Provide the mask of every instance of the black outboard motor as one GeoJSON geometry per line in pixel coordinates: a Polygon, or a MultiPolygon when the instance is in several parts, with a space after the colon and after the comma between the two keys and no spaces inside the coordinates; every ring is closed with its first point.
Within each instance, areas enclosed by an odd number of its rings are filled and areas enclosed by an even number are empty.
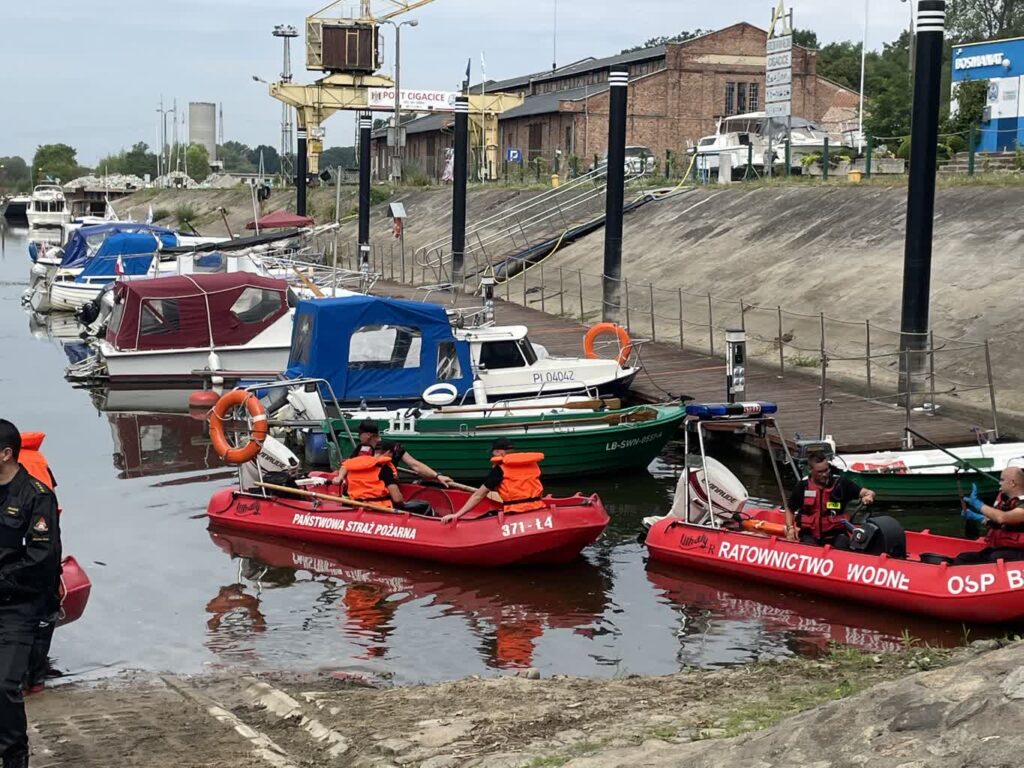
{"type": "Polygon", "coordinates": [[[850,550],[875,555],[885,554],[894,558],[905,559],[907,554],[906,549],[906,536],[902,525],[895,519],[889,516],[872,517],[856,526],[850,531],[850,550]]]}
{"type": "Polygon", "coordinates": [[[83,305],[75,312],[75,316],[82,325],[86,326],[90,325],[98,318],[100,311],[100,302],[102,294],[99,296],[83,305]]]}

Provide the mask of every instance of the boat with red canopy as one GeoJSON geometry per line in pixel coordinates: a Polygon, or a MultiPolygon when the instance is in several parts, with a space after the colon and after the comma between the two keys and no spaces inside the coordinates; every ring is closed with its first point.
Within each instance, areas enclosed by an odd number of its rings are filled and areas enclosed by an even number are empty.
{"type": "Polygon", "coordinates": [[[947,561],[961,552],[983,550],[985,542],[904,530],[897,520],[884,516],[869,517],[852,527],[850,551],[803,544],[782,539],[784,513],[781,507],[768,508],[750,503],[741,483],[725,468],[702,453],[706,429],[753,427],[760,435],[773,428],[790,464],[793,463],[782,435],[770,414],[776,410],[773,404],[755,404],[758,410],[728,412],[729,407],[689,404],[686,422],[686,446],[695,435],[701,448],[701,464],[681,477],[671,515],[649,520],[646,542],[652,561],[704,570],[781,587],[823,594],[835,599],[855,601],[949,620],[988,623],[1024,620],[1024,562],[999,562],[975,565],[952,565],[947,561]]]}
{"type": "Polygon", "coordinates": [[[503,514],[496,503],[485,500],[474,511],[452,524],[442,524],[441,517],[457,511],[468,498],[470,492],[415,484],[401,484],[405,500],[427,502],[434,514],[427,515],[350,506],[341,501],[325,500],[327,496],[340,496],[340,488],[335,485],[320,486],[319,498],[307,499],[285,494],[275,495],[265,488],[252,491],[238,487],[222,489],[211,498],[207,511],[211,530],[231,530],[460,565],[489,566],[569,562],[577,558],[583,548],[596,540],[610,521],[597,495],[562,498],[544,497],[544,507],[527,513],[503,514]]]}
{"type": "MultiPolygon", "coordinates": [[[[287,282],[246,272],[184,275],[144,280],[118,282],[115,286],[115,305],[105,338],[97,343],[99,361],[105,369],[105,377],[113,384],[141,384],[197,381],[194,371],[208,368],[241,371],[263,371],[275,375],[285,368],[291,341],[292,319],[287,282]]],[[[90,377],[96,377],[98,372],[90,370],[90,377]]]]}

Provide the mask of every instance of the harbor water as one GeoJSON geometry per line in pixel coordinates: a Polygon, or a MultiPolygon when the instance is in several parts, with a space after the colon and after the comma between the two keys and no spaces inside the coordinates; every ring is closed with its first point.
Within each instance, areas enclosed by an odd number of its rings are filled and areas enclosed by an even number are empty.
{"type": "MultiPolygon", "coordinates": [[[[63,379],[64,367],[77,352],[74,325],[52,317],[36,323],[20,302],[29,273],[26,230],[5,229],[0,267],[0,328],[6,364],[0,374],[3,415],[24,430],[46,431],[44,450],[58,479],[65,553],[75,555],[90,574],[94,588],[84,618],[56,632],[53,649],[56,665],[79,679],[103,677],[129,670],[193,672],[222,668],[379,672],[399,682],[433,681],[532,666],[547,674],[593,675],[664,674],[689,666],[716,666],[826,652],[834,641],[877,652],[912,642],[952,645],[984,635],[984,630],[935,622],[699,573],[649,567],[637,538],[642,517],[668,511],[681,461],[680,446],[672,445],[648,472],[547,485],[552,492],[599,492],[613,520],[607,532],[571,567],[491,571],[445,567],[356,552],[209,533],[203,513],[211,493],[234,479],[213,453],[203,423],[184,414],[154,412],[173,406],[158,392],[96,394],[73,388],[63,379]]],[[[774,482],[770,466],[749,449],[715,448],[755,495],[772,496],[774,482]]],[[[956,533],[962,529],[957,508],[897,511],[906,525],[956,533]]]]}

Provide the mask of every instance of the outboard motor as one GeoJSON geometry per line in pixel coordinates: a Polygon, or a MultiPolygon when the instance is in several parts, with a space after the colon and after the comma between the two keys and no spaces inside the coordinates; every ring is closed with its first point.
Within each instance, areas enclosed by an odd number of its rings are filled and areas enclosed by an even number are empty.
{"type": "Polygon", "coordinates": [[[889,516],[872,517],[858,525],[854,526],[850,532],[850,550],[873,555],[886,554],[892,558],[906,559],[906,539],[905,532],[901,524],[895,519],[889,516]]]}
{"type": "Polygon", "coordinates": [[[259,454],[252,460],[240,466],[241,488],[257,490],[256,483],[263,482],[294,487],[294,477],[300,468],[299,460],[293,452],[282,442],[271,436],[266,436],[259,454]]]}
{"type": "MultiPolygon", "coordinates": [[[[711,457],[706,457],[707,476],[703,466],[691,467],[679,480],[672,506],[667,516],[681,518],[690,523],[705,525],[710,523],[713,515],[721,523],[734,522],[745,507],[749,497],[747,490],[740,480],[722,463],[711,457]],[[686,504],[687,484],[689,485],[689,505],[686,504]],[[709,500],[708,489],[712,495],[709,500]]],[[[648,528],[663,517],[653,516],[644,519],[643,524],[648,528]]]]}

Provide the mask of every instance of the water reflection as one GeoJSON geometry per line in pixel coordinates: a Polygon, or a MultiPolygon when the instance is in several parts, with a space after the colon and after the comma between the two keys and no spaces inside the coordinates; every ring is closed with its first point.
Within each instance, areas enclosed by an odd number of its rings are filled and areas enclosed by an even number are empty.
{"type": "Polygon", "coordinates": [[[186,415],[150,413],[106,413],[113,440],[113,464],[119,471],[118,475],[120,479],[181,473],[209,469],[221,469],[225,466],[214,451],[210,442],[205,421],[186,415]]]}
{"type": "MultiPolygon", "coordinates": [[[[484,665],[498,670],[533,666],[538,643],[548,630],[567,629],[584,636],[604,614],[609,583],[601,569],[583,560],[567,567],[490,570],[456,568],[383,557],[379,555],[263,538],[211,532],[210,537],[221,549],[244,562],[243,572],[259,593],[266,585],[289,586],[314,580],[321,584],[338,614],[337,632],[363,649],[355,658],[387,658],[391,653],[392,636],[399,627],[398,612],[405,605],[422,612],[461,618],[477,641],[477,647],[484,665]]],[[[245,602],[256,612],[259,603],[245,602]]],[[[306,627],[313,617],[302,617],[306,627]]],[[[238,602],[237,590],[229,593],[238,602]]]]}

